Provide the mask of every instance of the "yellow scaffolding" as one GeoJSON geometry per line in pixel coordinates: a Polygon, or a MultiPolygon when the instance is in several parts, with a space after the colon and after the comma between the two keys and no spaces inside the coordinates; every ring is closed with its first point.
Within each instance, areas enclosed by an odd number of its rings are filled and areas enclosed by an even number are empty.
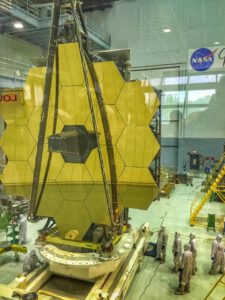
{"type": "Polygon", "coordinates": [[[219,197],[221,201],[225,203],[225,197],[224,195],[225,187],[224,185],[220,185],[221,180],[224,178],[225,172],[225,151],[217,163],[212,172],[208,177],[205,182],[205,186],[204,190],[206,190],[206,191],[203,197],[202,194],[201,190],[200,190],[191,204],[190,213],[190,225],[193,225],[192,226],[196,224],[196,218],[198,214],[204,205],[210,197],[211,197],[212,193],[216,193],[219,197]]]}

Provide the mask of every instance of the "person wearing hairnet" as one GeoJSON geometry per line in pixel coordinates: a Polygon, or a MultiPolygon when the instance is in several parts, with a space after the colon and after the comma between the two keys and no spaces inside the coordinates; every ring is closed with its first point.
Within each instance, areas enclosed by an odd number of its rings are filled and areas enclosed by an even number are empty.
{"type": "Polygon", "coordinates": [[[193,260],[192,275],[196,275],[195,274],[197,270],[197,264],[196,260],[197,256],[197,248],[196,235],[195,235],[191,233],[189,236],[190,240],[189,239],[190,249],[193,255],[193,260]]]}
{"type": "Polygon", "coordinates": [[[27,242],[27,217],[25,215],[21,214],[19,216],[18,227],[19,225],[19,230],[18,237],[19,239],[18,244],[22,244],[27,242]]]}
{"type": "Polygon", "coordinates": [[[224,271],[225,266],[224,249],[224,243],[222,240],[222,235],[220,234],[219,233],[214,241],[213,240],[211,254],[212,263],[211,268],[209,272],[209,274],[214,275],[218,274],[218,270],[221,274],[225,274],[225,269],[224,271]]]}
{"type": "Polygon", "coordinates": [[[182,255],[180,268],[179,271],[180,271],[179,278],[179,287],[176,289],[175,294],[178,295],[183,295],[186,293],[190,293],[190,282],[192,274],[193,259],[193,255],[190,249],[190,244],[185,244],[184,247],[184,251],[182,255]]]}
{"type": "Polygon", "coordinates": [[[172,270],[173,271],[177,273],[180,267],[182,251],[182,244],[180,236],[180,233],[176,232],[175,233],[173,245],[172,251],[173,255],[174,266],[172,270]]]}
{"type": "Polygon", "coordinates": [[[39,262],[39,259],[37,255],[35,250],[34,249],[29,252],[28,253],[25,257],[23,265],[23,272],[27,274],[28,274],[34,270],[37,266],[39,262]]]}
{"type": "Polygon", "coordinates": [[[163,263],[164,263],[166,259],[166,250],[168,238],[168,234],[165,226],[162,226],[158,233],[157,245],[156,252],[156,260],[162,261],[160,262],[163,263]]]}

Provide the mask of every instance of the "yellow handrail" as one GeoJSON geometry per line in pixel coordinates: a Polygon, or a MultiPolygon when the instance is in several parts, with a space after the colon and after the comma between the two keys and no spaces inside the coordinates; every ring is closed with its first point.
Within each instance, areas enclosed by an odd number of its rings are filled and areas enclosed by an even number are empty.
{"type": "MultiPolygon", "coordinates": [[[[207,181],[206,179],[205,186],[209,185],[207,184],[210,183],[211,179],[218,169],[221,164],[225,159],[225,152],[224,152],[220,159],[215,166],[210,175],[209,177],[208,175],[207,181]]],[[[195,201],[197,201],[198,198],[201,193],[201,190],[196,196],[192,203],[193,205],[195,201]]]]}
{"type": "Polygon", "coordinates": [[[225,195],[223,195],[219,190],[217,193],[222,202],[224,202],[225,204],[225,195]]]}
{"type": "MultiPolygon", "coordinates": [[[[225,152],[224,152],[214,168],[212,172],[208,177],[205,183],[205,187],[206,187],[210,184],[207,191],[203,197],[202,198],[201,191],[199,191],[194,199],[191,204],[190,211],[190,224],[193,225],[194,225],[195,221],[195,218],[205,203],[211,195],[213,190],[217,189],[217,182],[219,182],[223,176],[224,171],[223,170],[225,167],[225,152]],[[223,165],[220,172],[219,173],[216,178],[213,179],[214,176],[217,171],[222,164],[224,164],[223,165]],[[221,175],[222,172],[222,177],[221,175]]],[[[222,198],[222,201],[224,201],[224,198],[222,198]]]]}

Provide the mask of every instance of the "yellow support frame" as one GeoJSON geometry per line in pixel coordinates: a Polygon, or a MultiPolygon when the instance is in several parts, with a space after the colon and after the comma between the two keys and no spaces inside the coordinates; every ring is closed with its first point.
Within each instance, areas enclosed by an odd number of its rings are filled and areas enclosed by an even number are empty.
{"type": "Polygon", "coordinates": [[[1,247],[0,248],[0,254],[4,254],[3,253],[11,251],[23,253],[27,253],[27,248],[24,246],[17,244],[11,244],[11,245],[5,248],[1,247]]]}
{"type": "MultiPolygon", "coordinates": [[[[47,235],[45,240],[49,243],[55,244],[66,245],[74,247],[89,249],[95,251],[97,251],[101,249],[101,244],[99,243],[94,243],[82,241],[81,242],[72,240],[69,240],[63,239],[57,236],[54,236],[58,230],[56,227],[55,229],[53,229],[49,235],[47,235]]],[[[116,235],[112,242],[113,245],[117,244],[121,237],[121,235],[116,235]]],[[[125,227],[124,226],[123,231],[125,231],[125,227]]]]}

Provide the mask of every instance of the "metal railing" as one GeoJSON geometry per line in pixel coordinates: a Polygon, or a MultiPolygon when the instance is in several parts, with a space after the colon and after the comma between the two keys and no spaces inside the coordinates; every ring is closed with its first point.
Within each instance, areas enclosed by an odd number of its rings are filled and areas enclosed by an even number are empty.
{"type": "Polygon", "coordinates": [[[39,10],[31,5],[32,2],[28,0],[1,0],[0,3],[0,10],[4,11],[5,12],[10,13],[13,9],[17,9],[25,11],[27,13],[32,16],[36,18],[39,18],[39,10]]]}
{"type": "MultiPolygon", "coordinates": [[[[214,183],[216,179],[220,175],[220,172],[217,176],[217,172],[221,169],[221,167],[223,168],[225,164],[225,151],[217,163],[212,172],[208,177],[204,185],[207,189],[206,193],[203,196],[201,191],[198,192],[198,193],[191,204],[190,213],[190,224],[193,225],[195,224],[195,219],[201,209],[207,200],[208,200],[212,193],[212,191],[211,187],[214,183]]],[[[219,171],[221,172],[223,170],[219,171]]]]}
{"type": "Polygon", "coordinates": [[[4,0],[0,1],[0,10],[2,10],[4,12],[10,12],[10,11],[12,7],[11,1],[9,0],[4,0]]]}
{"type": "Polygon", "coordinates": [[[27,74],[29,70],[33,65],[26,63],[21,62],[16,60],[4,57],[0,57],[0,76],[9,77],[15,79],[25,80],[27,74]]]}
{"type": "Polygon", "coordinates": [[[21,9],[25,11],[29,14],[31,15],[39,18],[40,16],[40,12],[39,14],[40,10],[38,8],[32,7],[32,1],[26,0],[11,0],[13,6],[17,6],[16,7],[21,9]]]}
{"type": "MultiPolygon", "coordinates": [[[[88,31],[89,32],[90,32],[100,39],[104,41],[106,43],[110,45],[111,43],[111,35],[105,31],[103,27],[102,27],[96,22],[85,17],[85,21],[88,31]]],[[[63,9],[62,7],[60,16],[61,20],[70,20],[72,17],[70,13],[64,8],[63,9]]],[[[39,27],[45,27],[44,24],[49,23],[49,27],[52,19],[52,17],[50,16],[43,16],[40,20],[41,26],[39,27]]]]}
{"type": "Polygon", "coordinates": [[[88,19],[86,16],[85,18],[85,22],[88,29],[90,31],[100,38],[104,40],[106,43],[110,44],[111,42],[111,35],[106,32],[99,24],[100,23],[94,22],[95,21],[88,19]]]}
{"type": "MultiPolygon", "coordinates": [[[[30,0],[1,0],[0,3],[0,12],[1,10],[8,13],[9,13],[16,9],[23,12],[27,13],[30,17],[34,17],[36,20],[40,21],[40,27],[44,28],[43,27],[44,22],[50,22],[52,18],[51,13],[52,9],[52,5],[46,6],[42,8],[40,8],[33,6],[33,2],[30,0]],[[42,13],[42,10],[46,11],[44,12],[46,13],[42,13]]],[[[101,39],[108,44],[112,43],[111,42],[111,36],[105,31],[103,27],[99,26],[99,23],[93,21],[85,17],[85,21],[87,25],[88,30],[99,38],[101,39]]],[[[62,9],[61,7],[61,15],[60,13],[61,18],[66,19],[64,18],[69,18],[71,14],[68,8],[63,7],[62,9]]]]}

